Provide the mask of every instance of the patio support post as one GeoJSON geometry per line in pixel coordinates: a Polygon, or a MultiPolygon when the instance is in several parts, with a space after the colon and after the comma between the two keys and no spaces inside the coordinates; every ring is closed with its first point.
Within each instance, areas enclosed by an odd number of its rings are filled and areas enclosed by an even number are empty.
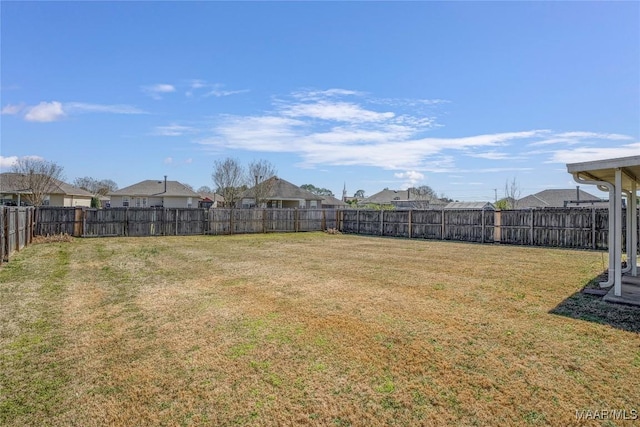
{"type": "Polygon", "coordinates": [[[631,214],[631,252],[628,256],[628,260],[631,265],[631,275],[637,278],[638,274],[637,268],[638,250],[638,206],[637,199],[638,195],[637,192],[638,190],[636,181],[632,181],[632,185],[631,196],[627,212],[631,214]]]}
{"type": "Polygon", "coordinates": [[[614,296],[621,296],[622,273],[621,268],[621,253],[622,215],[622,172],[621,168],[615,168],[615,175],[614,193],[615,201],[615,213],[614,256],[614,296]]]}
{"type": "Polygon", "coordinates": [[[633,212],[630,208],[630,202],[632,198],[631,192],[626,190],[622,190],[625,196],[627,201],[626,206],[626,227],[625,252],[627,256],[627,263],[626,267],[622,269],[622,273],[628,273],[631,269],[631,264],[630,257],[632,249],[632,242],[631,235],[633,230],[632,223],[633,212]]]}
{"type": "Polygon", "coordinates": [[[614,283],[614,260],[615,232],[615,199],[614,195],[615,191],[615,186],[610,183],[603,181],[591,180],[583,179],[579,173],[574,173],[573,176],[575,181],[579,183],[596,185],[599,187],[603,187],[607,189],[609,194],[608,237],[608,256],[609,261],[607,281],[598,283],[602,288],[609,287],[614,283]]]}

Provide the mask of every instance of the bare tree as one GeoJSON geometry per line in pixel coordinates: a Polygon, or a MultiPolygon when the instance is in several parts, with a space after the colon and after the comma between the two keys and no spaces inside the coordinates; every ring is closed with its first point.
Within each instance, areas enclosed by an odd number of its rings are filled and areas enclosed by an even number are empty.
{"type": "Polygon", "coordinates": [[[98,180],[94,178],[90,177],[83,177],[81,178],[77,178],[73,181],[73,185],[77,187],[85,190],[97,196],[104,196],[118,189],[118,185],[113,181],[108,179],[98,180]]]}
{"type": "Polygon", "coordinates": [[[518,200],[521,194],[521,190],[520,185],[515,177],[510,181],[506,179],[505,186],[505,190],[504,188],[505,194],[506,204],[508,209],[517,209],[518,200]]]}
{"type": "Polygon", "coordinates": [[[234,206],[242,190],[242,186],[246,184],[246,174],[244,168],[236,158],[227,158],[223,160],[216,160],[214,163],[214,171],[212,174],[212,179],[216,188],[216,192],[224,197],[225,204],[230,207],[234,206]]]}
{"type": "Polygon", "coordinates": [[[263,206],[266,202],[266,198],[273,187],[275,180],[271,179],[278,173],[273,164],[266,160],[254,161],[249,164],[247,172],[247,180],[255,184],[253,188],[256,205],[256,207],[263,206]]]}
{"type": "Polygon", "coordinates": [[[59,181],[63,179],[63,168],[56,163],[39,158],[33,157],[22,157],[12,166],[11,171],[16,174],[15,179],[22,197],[29,203],[35,206],[41,206],[44,202],[47,195],[52,193],[59,181]]]}
{"type": "Polygon", "coordinates": [[[198,188],[197,193],[203,194],[204,193],[211,193],[214,191],[208,186],[202,186],[198,188]]]}
{"type": "Polygon", "coordinates": [[[365,197],[365,191],[360,189],[355,192],[353,197],[359,199],[364,199],[365,197]]]}

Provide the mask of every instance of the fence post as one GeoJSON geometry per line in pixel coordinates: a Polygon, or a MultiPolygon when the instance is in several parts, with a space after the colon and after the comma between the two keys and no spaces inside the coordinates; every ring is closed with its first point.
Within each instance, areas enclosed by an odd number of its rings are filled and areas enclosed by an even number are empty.
{"type": "Polygon", "coordinates": [[[262,211],[262,232],[265,233],[266,233],[267,230],[266,225],[266,208],[263,208],[262,211]]]}
{"type": "Polygon", "coordinates": [[[296,208],[294,211],[294,232],[298,232],[299,230],[299,209],[296,208]]]}
{"type": "Polygon", "coordinates": [[[592,249],[596,250],[595,249],[597,248],[597,244],[596,237],[597,236],[596,231],[596,209],[594,205],[591,210],[591,217],[592,225],[591,229],[592,249]]]}
{"type": "Polygon", "coordinates": [[[494,243],[501,243],[501,210],[496,210],[494,213],[494,243]]]}
{"type": "Polygon", "coordinates": [[[445,214],[446,212],[443,208],[441,211],[441,240],[444,240],[445,236],[445,214]]]}
{"type": "Polygon", "coordinates": [[[343,221],[344,211],[342,210],[336,210],[336,227],[338,231],[343,232],[343,221]]]}
{"type": "Polygon", "coordinates": [[[321,226],[322,230],[320,231],[323,231],[327,229],[326,224],[326,210],[322,210],[322,215],[321,226]]]}
{"type": "Polygon", "coordinates": [[[383,236],[384,234],[384,211],[382,208],[380,211],[380,236],[383,236]]]}
{"type": "Polygon", "coordinates": [[[356,213],[356,234],[360,234],[359,224],[360,210],[357,210],[356,213]]]}
{"type": "Polygon", "coordinates": [[[486,223],[485,215],[485,211],[484,207],[481,211],[481,243],[485,243],[485,231],[486,223]]]}
{"type": "Polygon", "coordinates": [[[534,231],[535,215],[535,209],[531,208],[530,237],[530,244],[531,246],[535,246],[535,235],[534,231]]]}
{"type": "Polygon", "coordinates": [[[412,237],[412,212],[414,212],[410,209],[408,213],[408,236],[410,240],[412,237]]]}
{"type": "Polygon", "coordinates": [[[175,214],[175,234],[177,237],[178,233],[178,210],[176,207],[175,214]]]}

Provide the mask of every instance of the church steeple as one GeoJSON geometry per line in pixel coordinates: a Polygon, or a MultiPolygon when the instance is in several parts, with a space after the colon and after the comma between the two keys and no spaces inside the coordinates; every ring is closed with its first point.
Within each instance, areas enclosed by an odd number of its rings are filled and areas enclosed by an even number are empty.
{"type": "Polygon", "coordinates": [[[346,202],[347,196],[346,181],[344,184],[342,197],[342,201],[345,202],[346,202]]]}

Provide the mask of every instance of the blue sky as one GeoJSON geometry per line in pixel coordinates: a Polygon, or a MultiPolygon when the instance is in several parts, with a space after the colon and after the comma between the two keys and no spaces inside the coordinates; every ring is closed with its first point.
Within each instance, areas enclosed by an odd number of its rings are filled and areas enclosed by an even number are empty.
{"type": "Polygon", "coordinates": [[[426,185],[457,200],[492,200],[503,195],[506,180],[517,179],[523,196],[548,188],[571,188],[576,185],[566,171],[566,163],[640,154],[640,2],[323,2],[1,2],[1,127],[0,168],[5,171],[20,156],[38,156],[63,165],[67,182],[82,176],[113,180],[121,187],[164,176],[195,186],[210,185],[214,160],[233,156],[245,164],[254,159],[267,159],[276,166],[279,176],[298,185],[309,183],[341,195],[345,182],[349,195],[362,188],[369,195],[382,189],[426,185]]]}

